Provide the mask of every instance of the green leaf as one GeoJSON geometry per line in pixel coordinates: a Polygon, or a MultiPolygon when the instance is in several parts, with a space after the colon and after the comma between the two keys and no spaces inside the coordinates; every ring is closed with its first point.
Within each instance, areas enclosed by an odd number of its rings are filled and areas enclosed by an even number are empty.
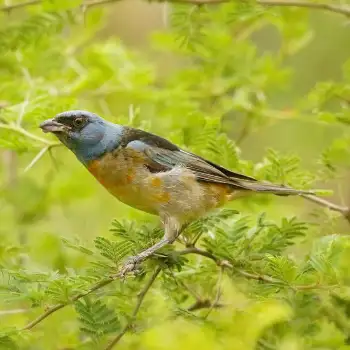
{"type": "Polygon", "coordinates": [[[101,255],[111,261],[116,265],[123,260],[126,256],[131,255],[132,250],[133,246],[132,242],[127,241],[121,242],[114,242],[104,237],[96,237],[94,241],[95,242],[95,246],[98,250],[101,255]]]}
{"type": "Polygon", "coordinates": [[[79,300],[74,303],[75,309],[79,316],[79,321],[81,325],[80,329],[84,333],[96,340],[107,334],[114,333],[119,330],[121,326],[119,319],[113,310],[109,309],[101,300],[93,300],[87,297],[86,296],[83,300],[79,300]]]}

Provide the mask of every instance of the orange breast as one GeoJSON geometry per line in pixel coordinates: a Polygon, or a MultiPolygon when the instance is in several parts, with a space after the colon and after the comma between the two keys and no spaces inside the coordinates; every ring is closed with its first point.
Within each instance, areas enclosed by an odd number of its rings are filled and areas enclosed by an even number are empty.
{"type": "Polygon", "coordinates": [[[88,171],[104,186],[108,189],[113,186],[123,185],[131,183],[134,177],[135,173],[135,165],[132,158],[126,157],[123,153],[119,154],[108,153],[100,159],[91,161],[87,167],[88,171]]]}
{"type": "Polygon", "coordinates": [[[101,185],[106,186],[106,183],[104,179],[103,178],[103,173],[101,168],[102,164],[101,165],[101,160],[97,159],[92,161],[88,164],[87,168],[89,171],[101,185]]]}
{"type": "Polygon", "coordinates": [[[169,201],[169,194],[162,190],[162,181],[156,177],[152,177],[147,168],[143,166],[143,162],[137,156],[125,152],[118,154],[107,154],[99,160],[92,161],[88,164],[87,169],[110,193],[121,201],[131,206],[145,211],[154,213],[154,206],[158,203],[163,203],[169,201]]]}

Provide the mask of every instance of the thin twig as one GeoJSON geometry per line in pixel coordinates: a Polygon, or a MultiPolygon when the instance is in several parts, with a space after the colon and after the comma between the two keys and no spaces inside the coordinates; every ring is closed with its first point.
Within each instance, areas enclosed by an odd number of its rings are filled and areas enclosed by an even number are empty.
{"type": "Polygon", "coordinates": [[[106,4],[113,3],[121,1],[122,0],[90,0],[92,1],[87,1],[84,3],[85,9],[106,4]]]}
{"type": "Polygon", "coordinates": [[[275,0],[258,0],[257,2],[262,5],[267,6],[293,7],[299,7],[319,10],[323,10],[347,16],[350,16],[350,6],[343,6],[324,3],[321,3],[305,1],[275,0]]]}
{"type": "MultiPolygon", "coordinates": [[[[317,3],[306,1],[293,1],[285,0],[287,1],[275,0],[257,0],[257,4],[272,7],[272,6],[281,7],[297,7],[313,9],[319,10],[323,10],[347,16],[350,16],[350,6],[345,6],[335,5],[324,3],[317,3]]],[[[162,2],[179,3],[183,4],[200,5],[216,5],[224,3],[228,3],[233,0],[166,0],[162,2]]],[[[85,3],[86,8],[91,7],[98,6],[104,4],[116,2],[122,0],[92,0],[85,3]]]]}
{"type": "Polygon", "coordinates": [[[319,283],[315,283],[303,285],[291,285],[281,280],[272,277],[267,275],[261,274],[252,273],[236,267],[226,260],[221,260],[217,257],[211,253],[195,247],[191,247],[185,249],[178,252],[180,255],[195,254],[203,256],[212,260],[219,266],[225,267],[230,269],[242,276],[251,279],[263,282],[268,283],[287,288],[297,291],[317,289],[321,289],[336,288],[338,285],[320,285],[319,283]]]}
{"type": "Polygon", "coordinates": [[[180,255],[185,255],[193,253],[199,255],[201,255],[210,259],[217,263],[221,260],[219,259],[209,252],[195,247],[189,247],[185,249],[180,251],[179,252],[180,255]]]}
{"type": "Polygon", "coordinates": [[[189,287],[182,281],[176,277],[172,270],[169,269],[169,271],[174,280],[177,285],[177,286],[181,286],[189,292],[196,300],[192,305],[187,308],[187,311],[195,311],[206,308],[219,308],[224,306],[225,305],[219,303],[219,300],[216,300],[212,303],[210,299],[203,299],[202,297],[189,287]]]}
{"type": "Polygon", "coordinates": [[[191,254],[191,253],[203,256],[208,258],[214,261],[217,265],[221,266],[226,267],[235,271],[239,274],[248,278],[276,284],[281,284],[282,282],[269,276],[263,275],[258,275],[250,273],[240,269],[235,268],[232,264],[225,260],[221,260],[211,253],[207,251],[195,247],[191,247],[183,250],[179,252],[180,255],[184,255],[191,254]]]}
{"type": "Polygon", "coordinates": [[[18,115],[17,122],[17,126],[20,127],[21,127],[22,122],[25,111],[29,103],[30,95],[30,91],[29,91],[26,96],[25,101],[21,104],[20,111],[18,115]]]}
{"type": "MultiPolygon", "coordinates": [[[[303,285],[295,286],[289,285],[282,281],[266,275],[255,274],[239,269],[235,268],[232,264],[225,260],[221,260],[211,253],[194,247],[190,247],[178,252],[180,255],[193,254],[201,255],[214,261],[219,266],[223,268],[226,267],[233,270],[244,277],[277,285],[290,288],[294,290],[305,290],[327,288],[333,288],[337,286],[322,286],[317,283],[308,285],[303,285]]],[[[121,277],[120,274],[115,274],[98,282],[86,291],[78,294],[65,303],[62,303],[52,306],[41,315],[20,330],[29,330],[31,329],[55,312],[69,305],[83,297],[90,294],[99,289],[109,284],[115,280],[121,277]]],[[[138,296],[138,302],[135,308],[130,321],[124,328],[120,334],[108,345],[113,347],[128,330],[133,320],[137,314],[144,298],[147,292],[162,268],[158,267],[150,280],[138,296]]],[[[219,307],[218,302],[213,302],[214,307],[219,307]]],[[[107,347],[105,350],[112,349],[112,347],[107,347]]],[[[195,309],[199,309],[198,305],[195,309]]]]}
{"type": "Polygon", "coordinates": [[[215,298],[213,303],[211,303],[210,307],[207,313],[204,317],[204,319],[208,318],[208,317],[212,311],[214,307],[214,305],[218,304],[219,301],[221,296],[221,289],[222,279],[224,268],[224,266],[221,266],[220,269],[217,284],[217,290],[215,298]]]}
{"type": "Polygon", "coordinates": [[[0,311],[0,317],[3,316],[11,315],[16,314],[29,312],[32,310],[28,309],[15,309],[11,310],[6,310],[0,311]]]}
{"type": "Polygon", "coordinates": [[[5,5],[1,7],[0,6],[0,11],[9,12],[10,12],[13,10],[27,7],[40,4],[42,3],[42,0],[30,0],[32,1],[27,1],[15,4],[9,5],[5,5]]]}
{"type": "Polygon", "coordinates": [[[171,276],[172,276],[174,280],[177,285],[177,286],[181,286],[180,285],[185,289],[198,301],[202,300],[202,299],[198,293],[197,293],[189,287],[184,282],[177,278],[171,269],[169,269],[169,272],[171,276]]]}
{"type": "Polygon", "coordinates": [[[32,160],[26,167],[23,172],[24,173],[28,172],[44,155],[46,152],[50,152],[52,148],[61,146],[61,144],[57,143],[58,144],[49,145],[51,146],[46,146],[40,150],[37,154],[32,160]]]}
{"type": "Polygon", "coordinates": [[[245,271],[241,269],[235,269],[237,268],[233,269],[239,274],[246,278],[253,279],[255,280],[273,284],[279,286],[292,289],[292,290],[297,291],[309,290],[318,289],[332,289],[338,287],[338,285],[322,285],[318,283],[315,283],[303,285],[291,285],[281,280],[276,279],[267,275],[255,274],[245,271]]]}
{"type": "Polygon", "coordinates": [[[325,207],[333,211],[335,211],[341,213],[348,222],[350,222],[350,208],[345,206],[341,206],[331,202],[323,198],[318,197],[313,195],[302,195],[302,197],[312,202],[325,207]]]}
{"type": "MultiPolygon", "coordinates": [[[[52,142],[29,132],[20,125],[22,120],[22,113],[24,113],[24,109],[20,113],[19,117],[16,124],[12,124],[0,123],[0,129],[4,129],[12,131],[22,135],[28,138],[43,144],[45,145],[37,154],[24,170],[23,173],[25,173],[33,167],[42,157],[47,151],[51,151],[52,148],[60,146],[61,144],[57,142],[52,142]]],[[[25,104],[23,104],[23,108],[25,108],[25,104]]]]}
{"type": "Polygon", "coordinates": [[[28,165],[26,167],[24,170],[24,174],[25,173],[31,169],[43,156],[49,149],[50,146],[45,146],[45,147],[41,149],[28,165]]]}
{"type": "Polygon", "coordinates": [[[57,305],[51,307],[41,315],[21,329],[22,330],[29,330],[31,329],[48,317],[55,312],[76,301],[83,297],[88,295],[97,290],[109,284],[114,281],[117,277],[118,276],[111,276],[102,280],[86,291],[78,294],[72,298],[66,303],[57,304],[57,305]]]}
{"type": "Polygon", "coordinates": [[[247,278],[265,282],[273,284],[281,285],[285,285],[285,283],[279,280],[266,275],[256,274],[255,274],[245,271],[244,270],[235,268],[234,270],[239,274],[247,278]]]}
{"type": "Polygon", "coordinates": [[[130,319],[128,322],[119,334],[106,346],[105,350],[109,350],[113,348],[128,331],[132,325],[139,311],[143,301],[147,293],[159,274],[161,270],[161,267],[157,267],[152,276],[138,295],[137,300],[137,302],[130,319]]]}
{"type": "Polygon", "coordinates": [[[44,144],[48,146],[52,146],[57,144],[57,143],[49,141],[36,135],[29,132],[23,128],[17,125],[12,124],[8,124],[0,123],[0,129],[6,129],[23,135],[33,140],[44,144]]]}
{"type": "Polygon", "coordinates": [[[198,233],[197,234],[194,238],[193,240],[189,245],[190,247],[194,247],[197,243],[199,239],[200,239],[204,232],[204,230],[203,230],[198,233]]]}
{"type": "MultiPolygon", "coordinates": [[[[271,7],[296,7],[312,9],[317,10],[322,10],[339,14],[344,15],[350,18],[350,6],[343,5],[336,5],[325,3],[318,3],[306,1],[277,0],[257,0],[256,3],[260,5],[271,7]]],[[[216,5],[224,3],[228,3],[233,0],[163,0],[163,2],[176,3],[196,5],[216,5]]],[[[27,1],[11,5],[7,5],[0,7],[0,11],[9,12],[13,10],[27,7],[40,4],[43,2],[40,0],[33,0],[31,1],[27,1]]],[[[85,9],[90,8],[101,5],[113,3],[121,1],[122,0],[91,0],[83,3],[83,4],[79,6],[85,9]]]]}
{"type": "Polygon", "coordinates": [[[63,308],[69,304],[58,304],[54,306],[49,308],[49,309],[34,320],[21,329],[22,331],[25,330],[29,330],[31,329],[48,317],[55,312],[63,308]]]}

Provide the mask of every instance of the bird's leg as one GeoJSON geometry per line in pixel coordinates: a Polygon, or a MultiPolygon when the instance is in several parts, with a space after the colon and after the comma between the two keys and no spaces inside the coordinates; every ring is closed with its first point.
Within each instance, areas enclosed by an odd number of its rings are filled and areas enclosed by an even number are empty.
{"type": "Polygon", "coordinates": [[[165,231],[163,238],[158,242],[152,246],[141,252],[135,256],[129,257],[120,272],[120,276],[125,276],[129,272],[133,271],[136,267],[139,264],[155,253],[157,251],[163,247],[168,244],[172,244],[174,242],[181,232],[181,225],[175,220],[171,218],[167,218],[163,220],[165,231]]]}
{"type": "Polygon", "coordinates": [[[138,265],[152,255],[158,250],[165,246],[165,245],[173,243],[175,239],[169,239],[168,237],[164,236],[161,240],[149,248],[145,250],[134,256],[129,257],[123,266],[119,274],[123,277],[124,276],[129,272],[132,272],[136,267],[138,265]]]}

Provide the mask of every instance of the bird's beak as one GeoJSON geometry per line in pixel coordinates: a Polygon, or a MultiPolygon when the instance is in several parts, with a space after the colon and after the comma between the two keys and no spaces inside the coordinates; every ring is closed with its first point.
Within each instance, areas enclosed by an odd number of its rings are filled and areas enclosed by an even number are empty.
{"type": "Polygon", "coordinates": [[[65,132],[69,130],[70,128],[67,126],[58,122],[53,119],[49,119],[43,122],[39,125],[40,127],[45,133],[50,132],[54,133],[57,132],[65,132]]]}

